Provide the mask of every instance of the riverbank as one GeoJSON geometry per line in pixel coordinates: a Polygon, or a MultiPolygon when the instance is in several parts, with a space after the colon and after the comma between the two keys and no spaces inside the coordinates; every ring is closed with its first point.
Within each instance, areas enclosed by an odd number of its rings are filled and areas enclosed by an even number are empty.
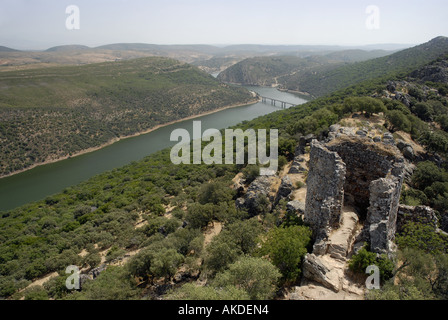
{"type": "Polygon", "coordinates": [[[303,92],[295,90],[291,90],[277,87],[277,91],[278,90],[282,92],[292,93],[304,97],[302,98],[306,98],[308,100],[314,99],[314,98],[311,94],[307,92],[303,92]]]}
{"type": "Polygon", "coordinates": [[[228,109],[240,107],[254,104],[261,101],[255,93],[252,93],[254,98],[253,100],[247,103],[241,104],[235,104],[223,107],[205,112],[198,114],[189,116],[185,118],[180,119],[161,124],[143,131],[130,135],[118,137],[111,139],[107,142],[101,145],[85,149],[74,154],[47,160],[46,161],[34,164],[26,168],[4,175],[0,176],[0,180],[1,179],[13,176],[33,169],[37,167],[46,165],[73,158],[96,151],[111,145],[119,141],[135,137],[142,135],[147,134],[163,127],[167,126],[181,122],[191,120],[200,117],[212,114],[228,109]]]}

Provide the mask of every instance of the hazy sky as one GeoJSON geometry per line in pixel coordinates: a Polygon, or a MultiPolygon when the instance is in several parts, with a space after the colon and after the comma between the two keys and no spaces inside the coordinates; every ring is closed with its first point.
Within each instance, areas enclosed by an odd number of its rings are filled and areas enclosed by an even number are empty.
{"type": "Polygon", "coordinates": [[[448,36],[448,0],[400,0],[396,1],[372,0],[331,1],[311,0],[114,0],[0,0],[0,45],[23,49],[45,49],[52,46],[66,44],[81,44],[92,46],[123,42],[134,42],[164,44],[323,44],[356,45],[386,43],[417,44],[425,42],[439,35],[448,36]],[[77,5],[80,13],[80,30],[68,30],[66,26],[67,15],[66,8],[70,5],[77,5]],[[379,20],[371,20],[366,12],[368,5],[375,5],[379,10],[379,20]],[[371,29],[366,27],[366,20],[370,21],[369,26],[380,27],[371,29]]]}

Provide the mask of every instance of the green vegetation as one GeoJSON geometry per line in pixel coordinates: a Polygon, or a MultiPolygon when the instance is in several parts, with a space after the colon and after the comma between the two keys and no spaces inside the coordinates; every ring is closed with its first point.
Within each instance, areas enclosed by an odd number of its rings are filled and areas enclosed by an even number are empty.
{"type": "Polygon", "coordinates": [[[249,300],[250,298],[247,292],[234,286],[227,286],[223,288],[216,288],[208,286],[198,286],[191,283],[187,283],[177,290],[168,294],[166,299],[171,300],[249,300]]]}
{"type": "Polygon", "coordinates": [[[253,254],[258,242],[258,238],[262,231],[260,224],[254,217],[253,219],[242,221],[237,221],[228,225],[218,236],[214,237],[211,243],[209,244],[205,258],[205,266],[208,272],[214,274],[225,269],[229,265],[237,260],[239,256],[244,254],[249,255],[253,254]]]}
{"type": "Polygon", "coordinates": [[[274,265],[265,259],[252,257],[243,257],[229,266],[229,268],[216,276],[213,282],[215,287],[224,287],[231,285],[244,290],[248,293],[250,299],[255,300],[266,300],[272,298],[275,292],[277,282],[281,275],[280,273],[274,265]]]}
{"type": "Polygon", "coordinates": [[[395,266],[394,262],[389,259],[386,255],[382,255],[378,258],[376,253],[370,252],[364,247],[359,250],[357,254],[353,255],[349,263],[349,268],[353,271],[359,273],[365,273],[368,266],[375,265],[379,268],[380,272],[380,277],[383,282],[388,280],[392,277],[395,266]]]}
{"type": "Polygon", "coordinates": [[[119,62],[114,62],[76,66],[69,66],[0,73],[0,142],[5,151],[0,154],[0,176],[20,170],[45,161],[73,155],[88,148],[100,146],[117,138],[131,135],[151,129],[158,125],[231,105],[247,103],[253,99],[249,92],[241,88],[230,87],[220,83],[211,76],[190,65],[168,58],[151,57],[119,62]]]}
{"type": "Polygon", "coordinates": [[[302,226],[291,226],[283,228],[274,228],[266,235],[266,239],[262,244],[259,253],[262,256],[267,255],[272,263],[279,268],[285,282],[292,283],[296,282],[301,274],[300,266],[304,257],[307,252],[307,248],[311,240],[311,231],[309,228],[302,226]]]}
{"type": "Polygon", "coordinates": [[[414,300],[441,299],[446,300],[448,297],[448,243],[447,238],[436,232],[430,226],[420,223],[408,222],[404,229],[403,233],[397,236],[397,242],[399,249],[396,260],[400,261],[393,273],[393,277],[385,283],[381,290],[373,290],[369,292],[368,298],[376,300],[414,300]]]}

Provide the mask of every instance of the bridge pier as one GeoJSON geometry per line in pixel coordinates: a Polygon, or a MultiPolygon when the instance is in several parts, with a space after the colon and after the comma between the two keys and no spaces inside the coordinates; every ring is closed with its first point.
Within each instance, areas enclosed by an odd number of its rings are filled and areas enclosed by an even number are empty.
{"type": "Polygon", "coordinates": [[[268,100],[270,100],[270,104],[274,106],[276,106],[277,101],[278,102],[282,105],[280,106],[282,109],[286,109],[287,107],[287,105],[294,106],[295,106],[295,104],[279,100],[274,99],[272,98],[261,96],[260,95],[262,103],[267,103],[268,100]]]}

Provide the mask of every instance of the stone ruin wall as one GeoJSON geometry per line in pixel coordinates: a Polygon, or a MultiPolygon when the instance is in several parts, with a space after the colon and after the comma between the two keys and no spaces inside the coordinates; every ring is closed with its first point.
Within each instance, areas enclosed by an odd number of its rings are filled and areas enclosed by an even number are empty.
{"type": "Polygon", "coordinates": [[[393,243],[396,227],[397,214],[403,178],[403,158],[380,150],[376,151],[364,138],[333,141],[326,146],[315,140],[311,143],[310,166],[307,183],[308,187],[305,214],[305,222],[309,223],[313,231],[317,243],[326,237],[331,229],[337,229],[339,219],[344,203],[355,208],[360,218],[364,223],[364,228],[356,242],[365,241],[369,243],[373,252],[380,253],[386,253],[394,250],[393,243]]]}
{"type": "Polygon", "coordinates": [[[305,221],[311,225],[314,234],[316,238],[324,238],[328,236],[328,229],[332,227],[337,227],[344,200],[344,186],[346,171],[345,165],[337,153],[329,151],[316,141],[313,141],[310,156],[310,168],[307,179],[307,191],[305,215],[305,221]]]}
{"type": "Polygon", "coordinates": [[[328,150],[335,152],[341,157],[346,166],[347,170],[346,180],[344,185],[345,199],[346,204],[353,206],[359,212],[361,220],[365,220],[367,213],[367,209],[370,203],[370,186],[373,181],[386,176],[391,168],[391,160],[376,152],[369,149],[366,145],[361,143],[345,142],[341,142],[343,143],[327,146],[328,150]]]}

